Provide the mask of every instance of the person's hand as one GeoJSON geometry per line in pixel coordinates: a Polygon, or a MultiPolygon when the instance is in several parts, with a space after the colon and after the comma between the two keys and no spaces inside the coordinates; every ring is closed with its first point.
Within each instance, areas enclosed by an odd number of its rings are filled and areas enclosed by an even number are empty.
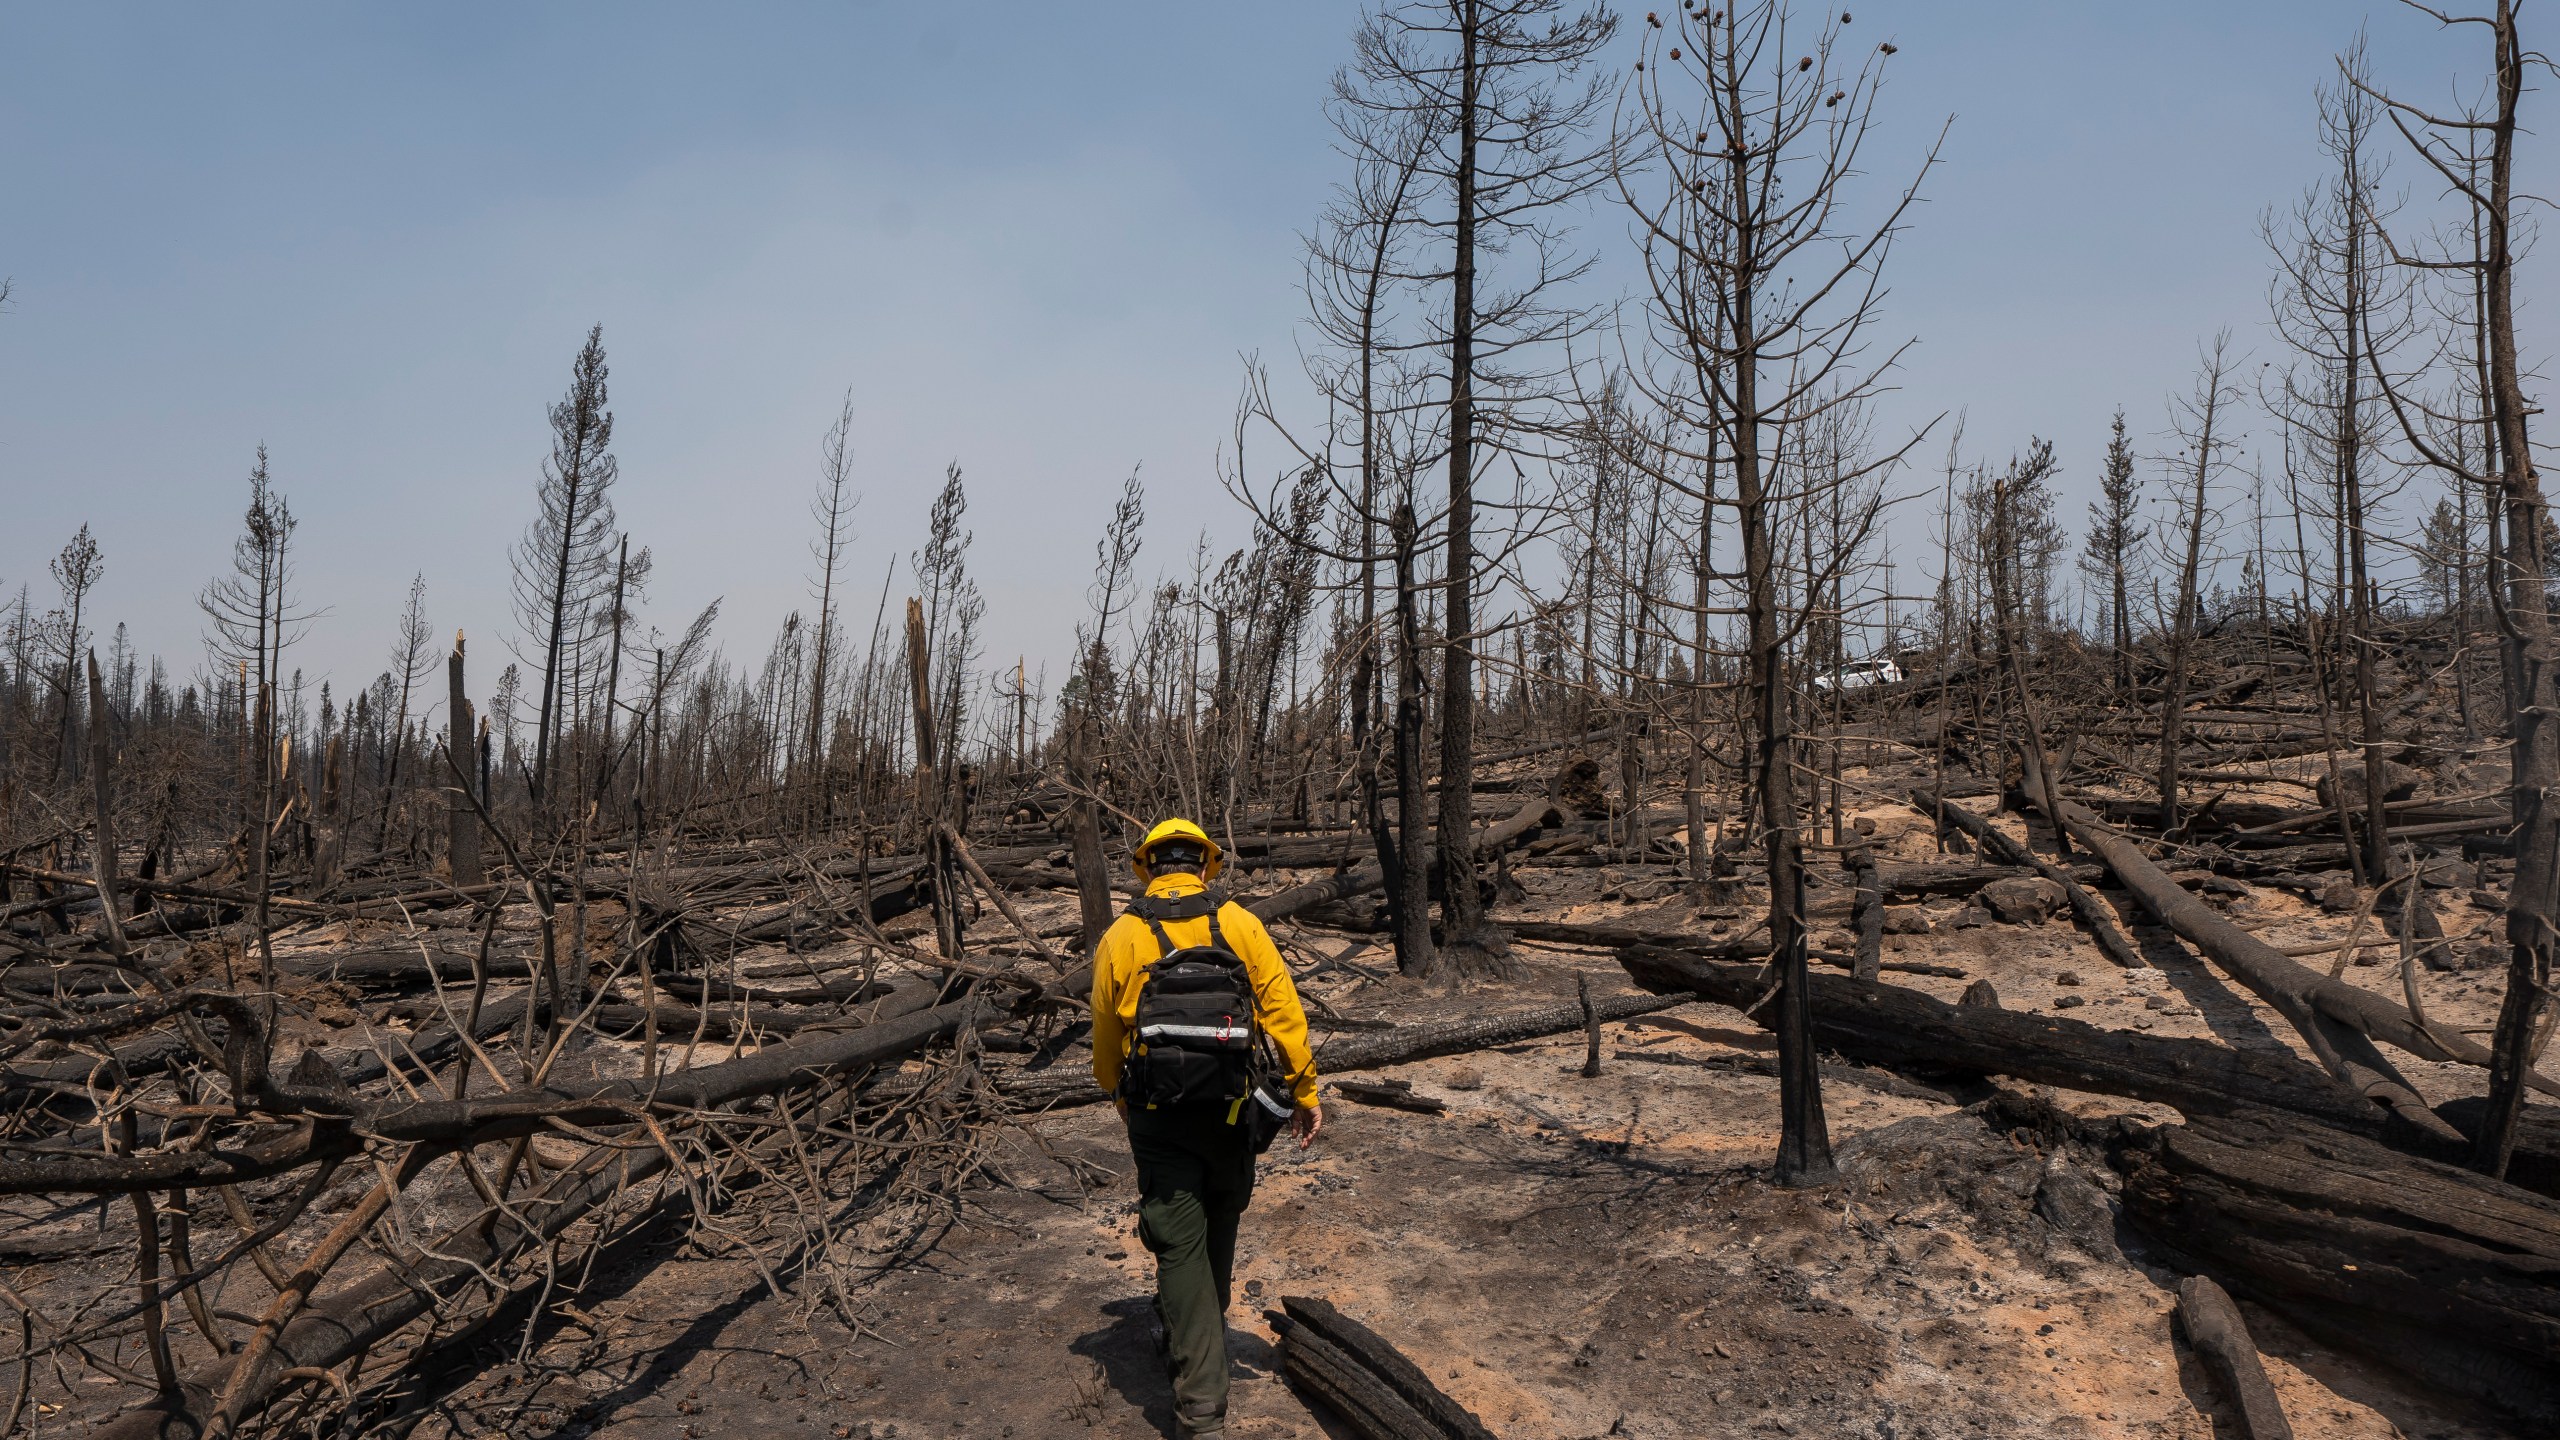
{"type": "Polygon", "coordinates": [[[1292,1116],[1292,1127],[1297,1137],[1298,1148],[1306,1150],[1312,1143],[1323,1125],[1323,1113],[1320,1105],[1312,1105],[1297,1109],[1292,1116]]]}

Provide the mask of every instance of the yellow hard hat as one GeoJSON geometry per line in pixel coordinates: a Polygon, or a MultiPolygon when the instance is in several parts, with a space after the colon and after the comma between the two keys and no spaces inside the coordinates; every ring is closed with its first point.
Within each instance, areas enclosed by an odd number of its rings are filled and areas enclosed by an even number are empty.
{"type": "Polygon", "coordinates": [[[1223,868],[1223,854],[1219,846],[1197,825],[1190,820],[1176,817],[1163,820],[1150,831],[1133,851],[1133,867],[1141,880],[1152,881],[1155,877],[1148,859],[1154,847],[1163,841],[1177,839],[1192,842],[1202,847],[1205,857],[1202,873],[1203,880],[1214,880],[1223,868]]]}

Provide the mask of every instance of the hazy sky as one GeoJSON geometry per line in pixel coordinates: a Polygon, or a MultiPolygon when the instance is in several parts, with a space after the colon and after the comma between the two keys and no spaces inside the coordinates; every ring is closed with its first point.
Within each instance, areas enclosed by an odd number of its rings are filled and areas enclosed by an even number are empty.
{"type": "MultiPolygon", "coordinates": [[[[1342,0],[1014,5],[38,5],[0,2],[0,271],[17,289],[0,322],[0,583],[52,602],[44,561],[85,521],[103,542],[108,572],[94,613],[193,670],[199,586],[225,561],[259,442],[298,516],[302,599],[325,610],[294,659],[348,691],[380,671],[410,574],[423,571],[436,627],[469,629],[483,692],[509,636],[506,553],[529,519],[546,418],[587,326],[601,321],[612,364],[623,524],[659,561],[647,617],[669,627],[723,595],[730,652],[751,660],[806,593],[808,506],[820,436],[850,389],[862,500],[851,587],[865,629],[889,557],[913,550],[946,462],[966,468],[991,658],[1065,652],[1110,495],[1143,463],[1150,516],[1145,566],[1181,569],[1202,529],[1232,544],[1245,525],[1213,477],[1246,352],[1294,367],[1300,237],[1343,172],[1319,108],[1357,12],[1342,0]]],[[[1915,336],[1887,425],[1962,408],[1974,450],[2003,454],[2039,433],[2059,441],[2074,528],[2115,405],[2151,445],[2205,335],[2226,324],[2257,359],[2272,357],[2258,216],[2314,178],[2311,93],[2368,10],[2382,78],[2431,102],[2480,74],[2483,46],[2391,5],[2339,0],[2159,0],[2137,5],[2020,0],[1853,0],[1859,39],[1895,40],[1880,181],[1953,115],[1943,163],[1892,262],[1886,336],[1915,336]]],[[[1625,223],[1600,209],[1581,228],[1586,244],[1623,257],[1625,223]]],[[[2548,194],[2554,143],[2532,138],[2524,180],[2548,194]]],[[[2551,345],[2528,309],[2528,350],[2551,345]]]]}

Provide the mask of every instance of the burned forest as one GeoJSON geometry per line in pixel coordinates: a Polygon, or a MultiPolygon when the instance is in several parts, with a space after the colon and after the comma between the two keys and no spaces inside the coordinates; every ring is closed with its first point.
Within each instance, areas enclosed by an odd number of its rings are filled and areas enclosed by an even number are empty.
{"type": "Polygon", "coordinates": [[[525,456],[503,635],[440,624],[438,556],[369,541],[410,584],[375,679],[312,670],[315,594],[287,439],[251,450],[228,553],[207,547],[194,653],[141,654],[116,608],[119,556],[84,527],[0,606],[0,1438],[1174,1435],[1128,1141],[1092,1066],[1096,952],[1134,896],[1133,845],[1168,816],[1195,820],[1225,859],[1214,886],[1267,926],[1306,1010],[1326,1123],[1263,1157],[1227,1313],[1237,1437],[2522,1437],[2560,1433],[2560,548],[2531,435],[2554,342],[2524,302],[2541,55],[2519,5],[2381,12],[2292,111],[2322,163],[2260,221],[2261,311],[2197,316],[2190,374],[2126,374],[2111,433],[2067,437],[1997,434],[1899,398],[1920,341],[1892,306],[1898,240],[1970,219],[1924,206],[1966,132],[1894,101],[1888,75],[1929,59],[1864,13],[1777,0],[1626,10],[1575,0],[1377,0],[1319,89],[1338,183],[1305,230],[1300,331],[1246,364],[1216,472],[1228,541],[1171,533],[1142,469],[1092,514],[1040,508],[1090,575],[1048,606],[1054,654],[997,654],[982,530],[1036,522],[970,477],[874,474],[863,394],[809,419],[808,513],[774,517],[772,567],[806,572],[808,604],[780,622],[652,599],[682,544],[623,523],[611,318],[561,342],[546,454],[525,456]],[[2378,78],[2370,52],[2423,31],[2467,58],[2422,97],[2378,78]],[[934,497],[885,570],[866,559],[862,499],[895,488],[934,497]]]}

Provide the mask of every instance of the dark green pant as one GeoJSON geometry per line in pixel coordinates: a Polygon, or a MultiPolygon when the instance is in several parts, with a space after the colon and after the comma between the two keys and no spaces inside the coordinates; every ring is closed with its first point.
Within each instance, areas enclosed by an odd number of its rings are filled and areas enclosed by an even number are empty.
{"type": "Polygon", "coordinates": [[[1226,1123],[1226,1106],[1130,1112],[1128,1128],[1140,1193],[1140,1237],[1158,1261],[1158,1301],[1166,1326],[1177,1412],[1189,1422],[1222,1418],[1229,1390],[1223,1316],[1229,1300],[1239,1222],[1251,1199],[1255,1162],[1245,1127],[1226,1123]]]}

